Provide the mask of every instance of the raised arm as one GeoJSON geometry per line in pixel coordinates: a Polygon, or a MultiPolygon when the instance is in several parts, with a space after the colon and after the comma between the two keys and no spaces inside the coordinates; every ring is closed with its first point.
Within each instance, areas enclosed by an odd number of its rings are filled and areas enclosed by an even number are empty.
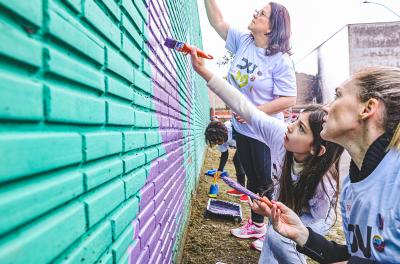
{"type": "Polygon", "coordinates": [[[224,41],[226,41],[229,27],[229,24],[225,21],[219,8],[215,0],[204,0],[207,16],[209,21],[211,25],[221,37],[224,41]]]}
{"type": "Polygon", "coordinates": [[[287,126],[284,122],[268,115],[261,111],[254,105],[242,94],[225,80],[217,76],[215,76],[205,67],[203,59],[197,57],[195,48],[191,53],[192,65],[196,72],[206,80],[209,88],[220,98],[235,112],[241,116],[251,127],[258,140],[267,144],[271,149],[271,154],[274,155],[280,156],[284,150],[283,141],[287,126]]]}

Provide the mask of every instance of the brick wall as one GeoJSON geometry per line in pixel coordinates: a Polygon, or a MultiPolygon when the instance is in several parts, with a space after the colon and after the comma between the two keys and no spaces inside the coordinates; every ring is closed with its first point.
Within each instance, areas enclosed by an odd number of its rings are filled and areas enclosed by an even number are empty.
{"type": "Polygon", "coordinates": [[[188,219],[191,195],[194,190],[202,163],[205,146],[203,132],[209,118],[209,105],[205,83],[192,71],[188,58],[163,47],[164,37],[169,36],[189,42],[201,47],[201,41],[196,0],[0,0],[0,263],[129,263],[171,263],[176,259],[188,219]]]}

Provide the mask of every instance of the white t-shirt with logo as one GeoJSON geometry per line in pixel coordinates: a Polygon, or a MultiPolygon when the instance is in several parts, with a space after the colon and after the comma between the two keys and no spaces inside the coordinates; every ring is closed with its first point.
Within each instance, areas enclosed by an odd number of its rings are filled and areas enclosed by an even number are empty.
{"type": "MultiPolygon", "coordinates": [[[[235,55],[230,67],[227,78],[229,83],[239,90],[252,103],[256,106],[269,102],[281,96],[297,96],[297,90],[295,72],[293,62],[288,54],[283,54],[280,52],[271,56],[266,56],[266,49],[262,48],[256,47],[252,35],[246,32],[242,32],[237,29],[230,27],[228,33],[225,47],[235,55]]],[[[232,124],[236,131],[244,135],[254,138],[254,133],[247,124],[242,124],[236,121],[236,119],[232,118],[232,124]]],[[[283,120],[283,114],[279,113],[271,116],[283,120]]]]}

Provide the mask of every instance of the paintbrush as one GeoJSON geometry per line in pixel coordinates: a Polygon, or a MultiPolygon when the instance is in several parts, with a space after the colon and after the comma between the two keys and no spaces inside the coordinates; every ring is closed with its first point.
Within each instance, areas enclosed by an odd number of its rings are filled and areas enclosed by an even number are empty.
{"type": "MultiPolygon", "coordinates": [[[[167,37],[164,43],[165,46],[169,48],[174,49],[180,52],[186,53],[190,53],[191,51],[191,46],[183,42],[178,41],[174,39],[170,38],[167,37]]],[[[204,51],[198,49],[197,52],[197,56],[208,59],[213,59],[213,56],[204,52],[204,51]]]]}
{"type": "Polygon", "coordinates": [[[224,176],[225,177],[221,177],[224,182],[231,187],[242,193],[247,195],[253,199],[258,200],[263,202],[268,205],[267,206],[271,208],[272,206],[272,204],[270,200],[265,197],[261,197],[258,195],[252,192],[238,183],[234,181],[228,177],[224,176]]]}

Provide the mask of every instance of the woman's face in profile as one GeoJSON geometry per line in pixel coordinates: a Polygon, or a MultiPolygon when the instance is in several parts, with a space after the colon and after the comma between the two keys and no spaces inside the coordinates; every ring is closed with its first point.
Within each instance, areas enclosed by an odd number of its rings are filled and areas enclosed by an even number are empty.
{"type": "Polygon", "coordinates": [[[270,25],[269,21],[270,21],[271,10],[271,6],[272,5],[268,4],[261,9],[254,12],[252,20],[248,26],[248,29],[254,34],[266,34],[270,32],[270,25]]]}
{"type": "Polygon", "coordinates": [[[326,140],[340,144],[348,140],[349,136],[354,137],[360,127],[359,116],[363,110],[363,105],[360,100],[359,96],[359,92],[360,87],[356,84],[356,80],[352,77],[336,88],[335,99],[328,105],[323,108],[329,113],[324,119],[323,129],[321,132],[321,137],[326,140]]]}

